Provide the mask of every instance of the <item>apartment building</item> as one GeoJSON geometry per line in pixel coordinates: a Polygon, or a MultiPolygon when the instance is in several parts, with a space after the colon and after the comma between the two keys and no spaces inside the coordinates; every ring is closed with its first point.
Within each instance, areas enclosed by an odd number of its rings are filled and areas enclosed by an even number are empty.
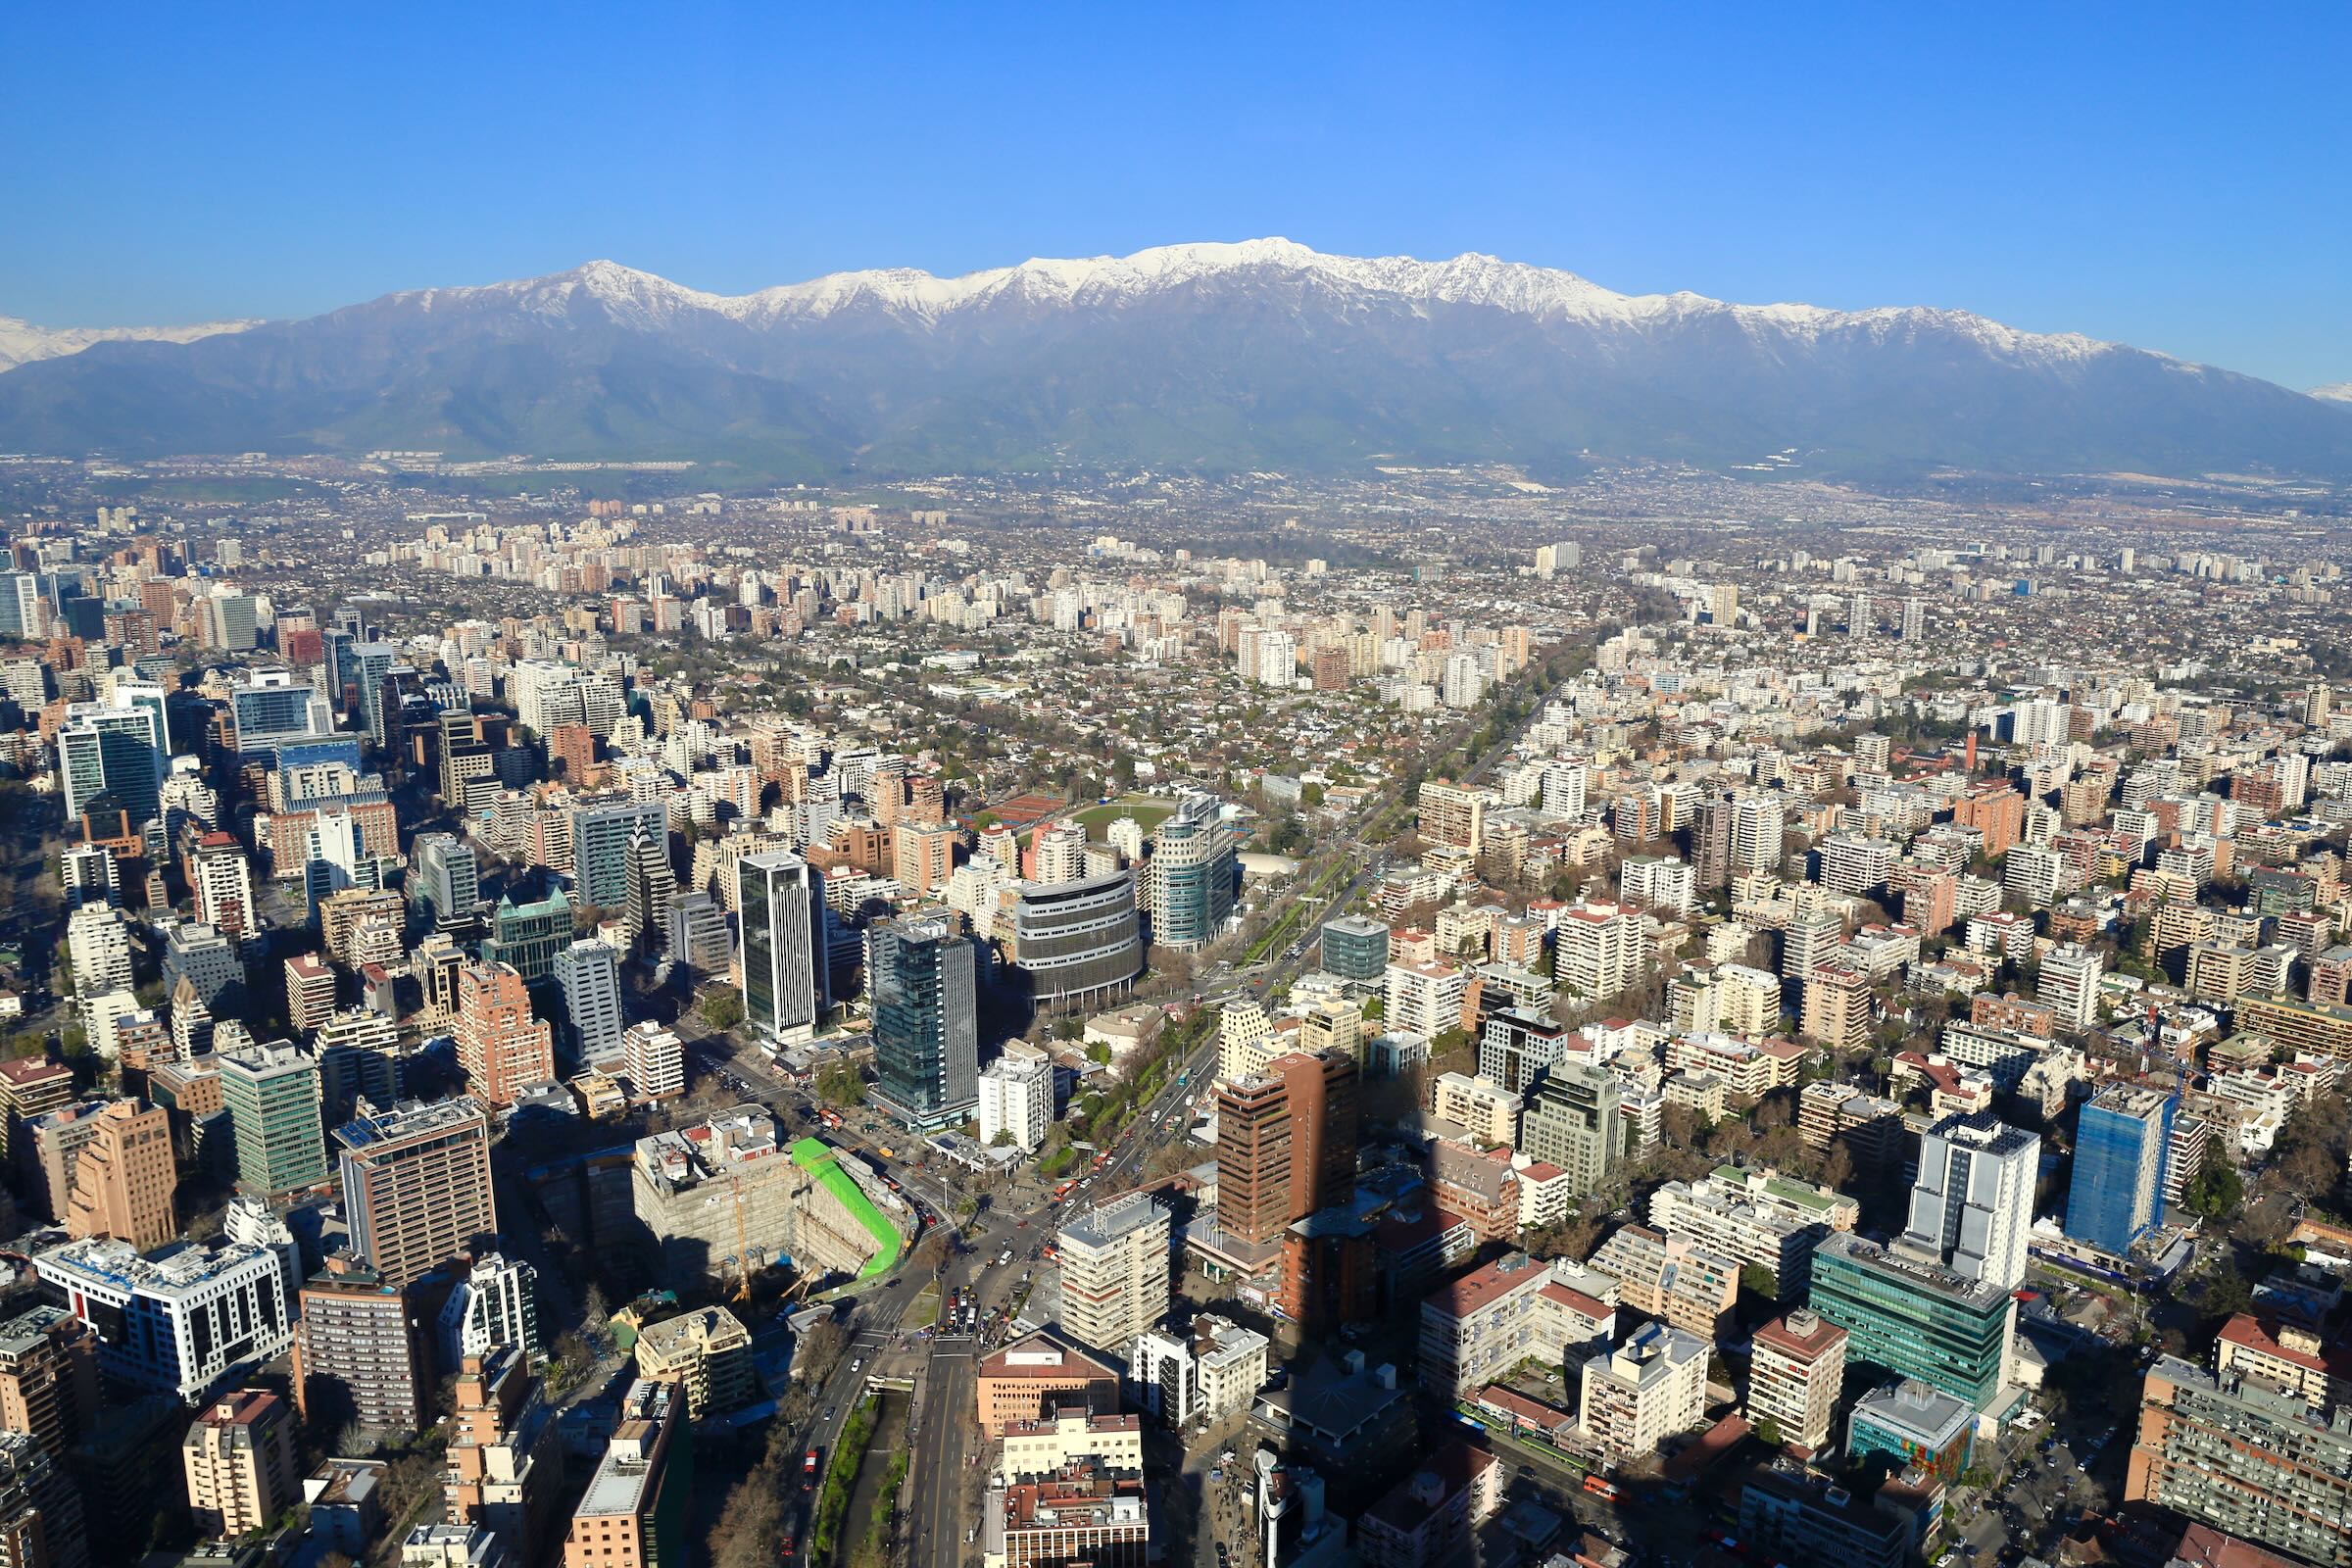
{"type": "Polygon", "coordinates": [[[0,1324],[0,1430],[29,1434],[52,1459],[62,1462],[73,1446],[95,1430],[100,1408],[97,1337],[88,1324],[60,1307],[34,1304],[0,1324]]]}
{"type": "Polygon", "coordinates": [[[689,1417],[695,1420],[735,1409],[757,1396],[758,1383],[749,1330],[724,1306],[709,1306],[642,1328],[633,1350],[640,1378],[677,1385],[685,1391],[689,1417]]]}
{"type": "Polygon", "coordinates": [[[1649,961],[1649,944],[1644,916],[1628,906],[1582,901],[1562,911],[1555,939],[1555,981],[1573,995],[1590,1001],[1612,997],[1640,980],[1649,961]]]}
{"type": "Polygon", "coordinates": [[[1759,1426],[1769,1419],[1778,1429],[1784,1443],[1818,1451],[1828,1444],[1835,1429],[1835,1414],[1844,1376],[1847,1337],[1844,1330],[1801,1306],[1756,1331],[1753,1337],[1746,1413],[1750,1422],[1759,1426]]]}
{"type": "Polygon", "coordinates": [[[1554,1363],[1602,1342],[1615,1326],[1616,1281],[1564,1261],[1548,1264],[1515,1252],[1440,1287],[1423,1298],[1420,1311],[1419,1377],[1423,1388],[1447,1400],[1466,1398],[1528,1356],[1554,1363]]]}
{"type": "Polygon", "coordinates": [[[1062,1328],[1079,1343],[1116,1355],[1122,1353],[1166,1311],[1170,1288],[1170,1214],[1150,1193],[1129,1193],[1063,1222],[1057,1236],[1061,1253],[1062,1328]]]}
{"type": "Polygon", "coordinates": [[[2212,1372],[2171,1356],[2159,1356],[2143,1377],[2140,1410],[2126,1473],[2124,1499],[2156,1505],[2305,1561],[2338,1565],[2352,1558],[2352,1421],[2338,1405],[2315,1412],[2300,1392],[2275,1384],[2250,1368],[2212,1372]]]}
{"type": "Polygon", "coordinates": [[[1702,1424],[1708,1343],[1669,1325],[1655,1322],[1644,1325],[1608,1355],[1587,1359],[1581,1371],[1581,1423],[1587,1440],[1617,1465],[1654,1454],[1664,1439],[1702,1424]]]}
{"type": "Polygon", "coordinates": [[[1669,1040],[1666,1051],[1666,1069],[1713,1077],[1724,1083],[1726,1094],[1751,1102],[1778,1088],[1794,1086],[1806,1050],[1786,1039],[1754,1043],[1724,1034],[1677,1034],[1669,1040]]]}
{"type": "Polygon", "coordinates": [[[553,1413],[530,1367],[529,1353],[516,1345],[503,1345],[458,1359],[443,1483],[445,1518],[483,1529],[519,1559],[548,1538],[562,1479],[563,1461],[553,1413]]]}
{"type": "Polygon", "coordinates": [[[293,1382],[298,1406],[306,1418],[333,1424],[346,1419],[375,1429],[422,1431],[430,1418],[425,1406],[431,1390],[429,1351],[422,1316],[409,1291],[346,1255],[336,1255],[299,1291],[300,1318],[294,1338],[293,1382]]]}
{"type": "Polygon", "coordinates": [[[206,1405],[191,1423],[179,1446],[191,1518],[200,1534],[210,1538],[236,1537],[265,1530],[301,1498],[301,1477],[296,1473],[292,1409],[275,1394],[250,1389],[221,1396],[206,1405]]]}
{"type": "Polygon", "coordinates": [[[1697,1183],[1667,1182],[1652,1194],[1647,1217],[1658,1233],[1684,1236],[1743,1269],[1752,1266],[1772,1274],[1778,1299],[1801,1299],[1809,1283],[1813,1250],[1831,1229],[1825,1222],[1752,1200],[1745,1181],[1723,1182],[1712,1176],[1697,1183]]]}
{"type": "Polygon", "coordinates": [[[1740,1265],[1735,1258],[1708,1249],[1690,1236],[1669,1235],[1642,1225],[1621,1225],[1588,1262],[1589,1269],[1618,1281],[1617,1301],[1712,1344],[1726,1326],[1738,1300],[1740,1265]]]}
{"type": "Polygon", "coordinates": [[[1186,1333],[1158,1327],[1140,1336],[1129,1357],[1128,1384],[1137,1402],[1173,1429],[1195,1420],[1210,1421],[1245,1407],[1268,1379],[1270,1347],[1266,1337],[1214,1314],[1197,1315],[1186,1333]]]}
{"type": "Polygon", "coordinates": [[[636,1379],[621,1401],[617,1424],[572,1515],[564,1544],[563,1568],[665,1568],[690,1560],[686,1535],[687,1495],[692,1484],[691,1434],[683,1392],[673,1384],[636,1379]]]}

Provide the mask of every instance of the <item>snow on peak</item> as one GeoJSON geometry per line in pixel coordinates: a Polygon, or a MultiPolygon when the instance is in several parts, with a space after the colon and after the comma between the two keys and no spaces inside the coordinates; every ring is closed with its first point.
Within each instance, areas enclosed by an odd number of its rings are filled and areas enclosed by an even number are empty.
{"type": "Polygon", "coordinates": [[[1842,312],[1803,304],[1736,305],[1689,292],[1627,296],[1572,273],[1469,252],[1439,263],[1399,256],[1360,258],[1325,254],[1284,237],[1266,237],[1231,242],[1198,242],[1149,248],[1123,257],[1047,258],[945,278],[911,268],[838,272],[735,297],[706,293],[603,259],[548,277],[394,297],[429,311],[498,303],[557,318],[590,306],[620,324],[650,331],[698,315],[719,317],[759,327],[862,312],[934,327],[960,312],[1000,307],[1117,309],[1228,279],[1265,280],[1355,306],[1383,305],[1420,313],[1455,305],[1494,309],[1540,321],[1640,331],[1706,318],[1719,318],[1749,334],[1802,339],[1846,334],[1879,339],[1929,330],[1973,340],[1990,354],[2053,361],[2081,360],[2112,347],[2076,334],[2034,335],[1965,313],[1912,307],[1842,312]]]}
{"type": "Polygon", "coordinates": [[[79,328],[46,328],[14,317],[0,317],[0,373],[26,363],[76,354],[101,341],[152,341],[186,343],[219,334],[240,332],[262,323],[257,320],[240,319],[180,326],[79,328]]]}
{"type": "Polygon", "coordinates": [[[2352,404],[2352,381],[2344,381],[2318,386],[2310,389],[2308,395],[2324,401],[2352,404]]]}

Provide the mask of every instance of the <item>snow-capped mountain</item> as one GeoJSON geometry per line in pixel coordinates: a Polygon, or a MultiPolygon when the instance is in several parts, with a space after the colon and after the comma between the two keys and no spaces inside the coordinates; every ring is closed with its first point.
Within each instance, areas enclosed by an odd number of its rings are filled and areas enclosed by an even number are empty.
{"type": "Polygon", "coordinates": [[[110,341],[156,341],[183,343],[203,337],[245,330],[259,322],[251,320],[231,320],[185,326],[90,328],[46,328],[17,318],[0,316],[0,372],[27,363],[78,353],[96,343],[110,341]]]}
{"type": "Polygon", "coordinates": [[[2314,398],[2333,402],[2352,404],[2352,380],[2326,384],[2312,388],[2308,394],[2314,398]]]}
{"type": "Polygon", "coordinates": [[[2352,419],[2343,407],[2237,375],[2074,334],[2029,334],[1960,311],[1729,304],[1689,293],[1622,295],[1574,274],[1471,254],[1441,262],[1324,255],[1283,238],[1161,247],[1122,257],[1038,261],[945,279],[907,269],[839,273],[737,296],[706,293],[606,261],[543,278],[399,293],[311,318],[177,343],[109,342],[0,373],[0,448],[72,452],[429,449],[458,454],[682,457],[784,477],[1092,466],[1331,469],[1375,462],[1498,461],[1557,473],[1599,459],[1647,457],[1735,466],[1794,448],[1806,472],[1908,471],[1940,465],[1992,470],[2289,471],[2352,475],[2352,419]]]}

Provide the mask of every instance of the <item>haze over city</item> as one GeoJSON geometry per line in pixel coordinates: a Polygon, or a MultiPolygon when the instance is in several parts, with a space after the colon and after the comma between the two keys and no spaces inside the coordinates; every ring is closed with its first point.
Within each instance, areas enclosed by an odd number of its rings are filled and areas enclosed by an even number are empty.
{"type": "Polygon", "coordinates": [[[2007,13],[928,9],[877,18],[595,7],[550,12],[26,14],[0,50],[0,1543],[26,1568],[1731,1568],[2352,1564],[2351,699],[2344,549],[2352,444],[2341,9],[2007,13]]]}

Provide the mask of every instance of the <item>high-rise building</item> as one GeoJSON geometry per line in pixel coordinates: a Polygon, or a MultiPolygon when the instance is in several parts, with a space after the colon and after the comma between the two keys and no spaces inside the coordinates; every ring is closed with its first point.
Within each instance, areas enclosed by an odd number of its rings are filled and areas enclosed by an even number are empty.
{"type": "Polygon", "coordinates": [[[145,683],[118,683],[113,702],[69,704],[57,739],[60,777],[68,821],[75,821],[94,808],[111,806],[124,811],[135,828],[158,816],[169,743],[160,691],[152,703],[138,693],[145,683]]]}
{"type": "Polygon", "coordinates": [[[1044,1049],[1014,1041],[978,1075],[978,1114],[980,1141],[985,1147],[1007,1137],[1012,1145],[1029,1153],[1035,1153],[1046,1138],[1055,1107],[1055,1066],[1044,1049]]]}
{"type": "Polygon", "coordinates": [[[56,1305],[32,1305],[0,1323],[0,1429],[29,1435],[52,1459],[62,1461],[69,1451],[96,1429],[101,1409],[98,1362],[99,1342],[89,1325],[56,1305]]]}
{"type": "Polygon", "coordinates": [[[52,1248],[35,1256],[35,1269],[42,1279],[62,1291],[74,1313],[98,1335],[101,1369],[120,1382],[193,1401],[238,1367],[267,1360],[282,1351],[291,1340],[294,1307],[281,1253],[267,1246],[234,1242],[211,1249],[189,1248],[158,1259],[146,1259],[126,1243],[111,1239],[88,1239],[52,1248]],[[217,1331],[221,1324],[236,1324],[242,1331],[233,1338],[217,1331]]]}
{"type": "Polygon", "coordinates": [[[1061,1261],[1062,1328],[1072,1338],[1093,1348],[1121,1355],[1167,1311],[1170,1287],[1170,1214],[1152,1194],[1137,1192],[1121,1196],[1063,1222],[1058,1233],[1061,1261]]]}
{"type": "Polygon", "coordinates": [[[2008,1291],[2023,1283],[2040,1151],[2039,1137],[2004,1123],[1990,1111],[1953,1114],[1935,1124],[1923,1138],[1907,1226],[1896,1247],[1906,1253],[1935,1263],[1956,1275],[2008,1291]]]}
{"type": "Polygon", "coordinates": [[[168,1113],[160,1108],[142,1108],[137,1101],[122,1100],[107,1103],[92,1119],[91,1133],[74,1161],[64,1220],[70,1238],[107,1236],[125,1241],[144,1252],[163,1247],[178,1233],[175,1214],[176,1173],[168,1113]]]}
{"type": "Polygon", "coordinates": [[[667,1568],[688,1560],[687,1506],[692,1487],[691,1437],[685,1393],[677,1384],[638,1379],[623,1396],[614,1432],[570,1521],[564,1551],[564,1568],[667,1568]]]}
{"type": "Polygon", "coordinates": [[[228,1112],[236,1144],[239,1188],[269,1200],[323,1185],[329,1178],[321,1112],[322,1091],[318,1061],[313,1054],[287,1041],[250,1044],[215,1052],[223,1104],[228,1112]]]}
{"type": "Polygon", "coordinates": [[[1484,845],[1486,809],[1494,802],[1493,792],[1477,786],[1465,786],[1442,779],[1425,781],[1419,786],[1416,798],[1418,834],[1427,843],[1463,848],[1476,855],[1484,845]]]}
{"type": "Polygon", "coordinates": [[[530,1353],[515,1344],[499,1344],[453,1360],[457,1370],[448,1444],[444,1455],[444,1512],[447,1519],[485,1530],[517,1563],[546,1540],[558,1499],[563,1462],[554,1416],[533,1374],[530,1353]]]}
{"type": "Polygon", "coordinates": [[[554,972],[564,998],[564,1017],[566,1045],[576,1056],[590,1065],[608,1066],[619,1056],[625,1027],[617,953],[608,944],[593,937],[576,940],[557,956],[554,972]]]}
{"type": "Polygon", "coordinates": [[[667,940],[669,908],[676,895],[676,879],[669,860],[666,832],[652,835],[641,830],[632,835],[627,852],[627,894],[624,908],[624,928],[635,953],[659,952],[667,940]]]}
{"type": "Polygon", "coordinates": [[[774,1041],[808,1040],[831,1005],[822,874],[794,853],[777,851],[743,857],[738,863],[742,983],[747,1023],[774,1041]]]}
{"type": "Polygon", "coordinates": [[[629,1081],[630,1096],[634,1101],[646,1102],[675,1098],[684,1094],[686,1087],[684,1044],[675,1033],[656,1023],[646,1020],[630,1027],[621,1039],[620,1064],[629,1081]]]}
{"type": "Polygon", "coordinates": [[[471,842],[449,833],[420,833],[411,846],[414,869],[407,892],[412,906],[427,918],[444,927],[462,924],[476,918],[482,905],[478,860],[471,842]]]}
{"type": "Polygon", "coordinates": [[[1844,1372],[1847,1333],[1809,1309],[1798,1308],[1755,1331],[1746,1410],[1750,1423],[1774,1422],[1784,1443],[1820,1451],[1830,1443],[1844,1372]]]}
{"type": "Polygon", "coordinates": [[[628,896],[632,840],[641,837],[662,846],[666,857],[667,808],[663,802],[602,798],[580,802],[570,811],[574,884],[583,903],[617,911],[625,907],[628,896]]]}
{"type": "Polygon", "coordinates": [[[67,922],[67,948],[76,995],[85,998],[130,989],[133,975],[128,927],[122,912],[105,904],[91,903],[76,908],[67,922]]]}
{"type": "Polygon", "coordinates": [[[679,894],[670,905],[666,950],[671,960],[686,967],[692,984],[706,977],[727,971],[734,946],[724,910],[707,890],[679,894]]]}
{"type": "Polygon", "coordinates": [[[2067,942],[2050,950],[2042,958],[2035,999],[2053,1010],[2059,1028],[2077,1032],[2088,1029],[2096,1019],[2103,961],[2097,951],[2067,942]]]}
{"type": "Polygon", "coordinates": [[[295,1468],[292,1411],[280,1396],[263,1390],[248,1389],[224,1396],[207,1404],[187,1430],[180,1446],[189,1508],[198,1532],[208,1538],[238,1537],[265,1531],[301,1498],[301,1478],[295,1468]]]}
{"type": "Polygon", "coordinates": [[[2352,1410],[2334,1400],[2316,1412],[2298,1391],[2257,1371],[2231,1368],[2217,1373],[2170,1356],[2159,1356],[2145,1374],[2123,1493],[2127,1500],[2153,1504],[2309,1563],[2352,1563],[2352,1410]]]}
{"type": "Polygon", "coordinates": [[[1152,835],[1149,873],[1152,943],[1186,952],[1204,947],[1220,933],[1233,911],[1237,864],[1233,843],[1223,826],[1215,802],[1204,795],[1185,795],[1176,813],[1163,821],[1152,835]]]}
{"type": "Polygon", "coordinates": [[[458,1060],[472,1095],[495,1109],[514,1104],[526,1087],[555,1078],[552,1029],[532,1015],[528,992],[520,976],[507,964],[472,963],[460,970],[456,1036],[458,1060]]]}
{"type": "Polygon", "coordinates": [[[403,1290],[442,1264],[468,1252],[498,1230],[490,1173],[488,1118],[475,1101],[460,1097],[432,1103],[409,1102],[356,1119],[336,1129],[341,1189],[353,1254],[366,1260],[389,1287],[403,1290]]]}
{"type": "Polygon", "coordinates": [[[1571,1194],[1588,1193],[1599,1186],[1624,1158],[1625,1133],[1620,1108],[1620,1082],[1606,1069],[1582,1061],[1564,1059],[1544,1071],[1527,1095],[1521,1125],[1520,1151],[1534,1161],[1554,1165],[1568,1173],[1571,1194]]]}
{"type": "Polygon", "coordinates": [[[1390,928],[1381,922],[1355,915],[1340,915],[1324,923],[1320,935],[1320,965],[1324,971],[1346,980],[1369,984],[1381,982],[1389,961],[1390,928]]]}
{"type": "Polygon", "coordinates": [[[431,1391],[429,1353],[422,1317],[411,1294],[348,1255],[337,1254],[302,1288],[293,1357],[293,1386],[303,1417],[329,1430],[346,1420],[373,1429],[422,1431],[428,1418],[425,1407],[431,1391]]]}
{"type": "Polygon", "coordinates": [[[1040,1003],[1065,1005],[1133,981],[1143,968],[1143,948],[1133,870],[1120,869],[1094,876],[1079,875],[1051,884],[1019,883],[1000,893],[997,934],[1008,973],[1000,972],[1040,1003]]]}
{"type": "Polygon", "coordinates": [[[879,1098],[909,1125],[932,1128],[969,1116],[978,1100],[976,962],[972,944],[958,934],[950,916],[905,916],[869,928],[867,966],[879,1098]]]}
{"type": "Polygon", "coordinates": [[[1923,641],[1926,635],[1926,603],[1918,597],[1908,597],[1903,604],[1900,631],[1901,639],[1909,644],[1923,641]]]}
{"type": "Polygon", "coordinates": [[[1818,1316],[1847,1331],[1847,1359],[1924,1382],[1983,1409],[1991,1404],[2008,1372],[2017,1303],[2009,1288],[1970,1279],[1849,1233],[1824,1239],[1816,1251],[1808,1305],[1818,1316]]]}
{"type": "Polygon", "coordinates": [[[233,942],[258,934],[260,925],[249,861],[240,844],[226,832],[215,831],[201,836],[189,859],[189,873],[197,920],[214,926],[233,942]]]}
{"type": "Polygon", "coordinates": [[[290,1025],[300,1034],[309,1034],[319,1028],[334,1011],[338,989],[336,973],[315,954],[301,954],[287,958],[283,965],[285,998],[290,1025]]]}
{"type": "Polygon", "coordinates": [[[87,1568],[92,1560],[81,1494],[66,1472],[26,1435],[0,1431],[0,1560],[29,1568],[87,1568]]]}
{"type": "Polygon", "coordinates": [[[561,886],[550,886],[541,897],[516,904],[510,889],[491,910],[491,935],[481,951],[485,961],[509,965],[526,985],[536,985],[552,977],[556,956],[574,939],[575,923],[572,900],[561,886]]]}
{"type": "Polygon", "coordinates": [[[2156,1090],[2118,1082],[2102,1089],[2081,1107],[2064,1230],[2067,1235],[2121,1256],[2162,1218],[2167,1181],[2167,1167],[2179,1099],[2156,1090]]]}
{"type": "Polygon", "coordinates": [[[1351,1057],[1336,1054],[1319,1057],[1294,1052],[1272,1059],[1263,1071],[1216,1084],[1218,1115],[1219,1226],[1228,1233],[1257,1245],[1273,1241],[1297,1221],[1323,1208],[1344,1202],[1353,1195],[1358,1128],[1356,1065],[1351,1057]]]}
{"type": "Polygon", "coordinates": [[[52,1062],[36,1055],[0,1061],[0,1156],[11,1169],[24,1160],[31,1146],[24,1124],[71,1102],[74,1087],[74,1069],[61,1062],[52,1062]]]}
{"type": "Polygon", "coordinates": [[[1642,914],[1623,905],[1581,901],[1562,911],[1555,939],[1554,978],[1574,995],[1594,1002],[1617,995],[1640,979],[1648,962],[1648,943],[1642,914]]]}
{"type": "Polygon", "coordinates": [[[527,1357],[535,1357],[542,1348],[536,1298],[536,1271],[529,1263],[492,1251],[474,1259],[465,1277],[454,1286],[439,1318],[440,1365],[460,1366],[466,1357],[487,1355],[494,1347],[511,1347],[527,1357]]]}

